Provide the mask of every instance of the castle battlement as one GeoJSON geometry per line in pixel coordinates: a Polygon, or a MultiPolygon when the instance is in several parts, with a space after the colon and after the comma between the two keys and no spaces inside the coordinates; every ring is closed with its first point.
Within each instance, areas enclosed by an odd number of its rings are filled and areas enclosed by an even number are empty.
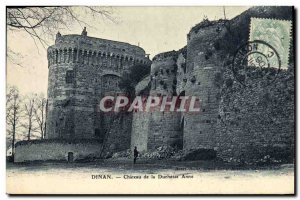
{"type": "Polygon", "coordinates": [[[197,24],[193,27],[192,27],[190,31],[187,35],[188,39],[188,41],[194,38],[202,35],[203,34],[207,35],[208,31],[210,30],[214,31],[218,33],[220,32],[222,27],[228,22],[230,21],[228,20],[220,19],[218,20],[210,21],[207,19],[206,19],[201,22],[197,24]]]}
{"type": "Polygon", "coordinates": [[[168,58],[174,58],[178,56],[178,51],[172,50],[174,51],[171,51],[160,53],[154,56],[152,60],[154,62],[160,61],[165,59],[168,58]]]}
{"type": "Polygon", "coordinates": [[[64,63],[79,63],[98,65],[100,60],[104,59],[111,60],[117,60],[121,62],[127,62],[145,64],[151,63],[144,50],[140,47],[127,43],[109,40],[98,38],[91,37],[84,35],[77,35],[73,34],[69,35],[61,35],[59,32],[56,37],[55,44],[49,47],[47,53],[48,57],[49,65],[64,63]]]}

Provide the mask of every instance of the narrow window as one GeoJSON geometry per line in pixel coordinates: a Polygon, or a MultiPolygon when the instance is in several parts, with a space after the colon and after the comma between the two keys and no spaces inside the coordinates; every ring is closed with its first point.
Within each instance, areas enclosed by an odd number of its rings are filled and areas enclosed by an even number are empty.
{"type": "Polygon", "coordinates": [[[95,136],[99,141],[99,142],[103,143],[104,139],[104,135],[102,131],[101,133],[101,130],[97,128],[95,130],[95,136]]]}
{"type": "Polygon", "coordinates": [[[72,70],[68,70],[66,73],[66,83],[67,83],[70,84],[68,83],[73,83],[74,79],[74,71],[72,70]]]}

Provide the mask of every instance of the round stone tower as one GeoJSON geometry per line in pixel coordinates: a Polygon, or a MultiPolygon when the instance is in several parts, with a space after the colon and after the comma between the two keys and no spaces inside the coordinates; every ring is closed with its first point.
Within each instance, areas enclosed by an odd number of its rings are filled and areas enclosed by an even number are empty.
{"type": "MultiPolygon", "coordinates": [[[[163,111],[160,111],[160,104],[150,113],[149,127],[148,140],[148,150],[152,150],[162,146],[171,146],[179,148],[182,148],[183,131],[180,125],[181,113],[175,112],[171,112],[167,110],[163,111]]],[[[171,101],[173,96],[176,96],[176,86],[177,82],[176,78],[177,70],[177,65],[178,51],[172,51],[170,52],[160,53],[154,57],[152,62],[151,69],[151,85],[150,96],[157,96],[162,98],[165,96],[169,98],[169,102],[171,101]]]]}
{"type": "Polygon", "coordinates": [[[152,82],[150,95],[159,95],[161,96],[164,95],[172,96],[176,90],[176,81],[177,67],[176,60],[177,62],[178,52],[176,51],[171,51],[169,52],[161,53],[155,56],[154,57],[152,61],[153,61],[151,67],[151,72],[152,82]]]}
{"type": "Polygon", "coordinates": [[[120,120],[112,120],[112,116],[106,113],[100,114],[98,106],[101,98],[105,95],[110,95],[114,96],[122,92],[118,85],[121,78],[131,67],[137,64],[150,64],[149,58],[145,55],[145,51],[140,47],[121,42],[89,37],[84,29],[81,35],[62,35],[58,32],[54,45],[48,48],[48,66],[49,70],[48,89],[47,124],[47,128],[46,139],[62,138],[67,139],[97,139],[102,142],[106,138],[106,134],[110,133],[113,145],[115,149],[122,149],[129,148],[130,142],[130,134],[131,122],[126,122],[132,118],[125,118],[120,120]],[[120,129],[113,132],[112,129],[120,129]]]}
{"type": "Polygon", "coordinates": [[[215,129],[218,118],[218,109],[220,98],[220,88],[222,80],[222,71],[224,56],[220,48],[222,38],[227,31],[225,25],[226,21],[223,20],[215,21],[204,20],[204,21],[192,28],[188,35],[187,54],[187,71],[186,96],[196,96],[200,98],[200,106],[201,110],[200,113],[185,113],[184,134],[184,149],[196,149],[198,148],[211,149],[215,148],[215,129]]]}

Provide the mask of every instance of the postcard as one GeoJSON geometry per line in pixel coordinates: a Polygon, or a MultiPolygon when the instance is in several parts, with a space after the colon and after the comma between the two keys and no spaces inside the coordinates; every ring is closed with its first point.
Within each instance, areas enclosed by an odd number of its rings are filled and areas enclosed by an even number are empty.
{"type": "Polygon", "coordinates": [[[6,7],[7,54],[6,77],[6,192],[11,195],[22,194],[149,195],[295,195],[295,82],[295,9],[290,6],[258,6],[238,7],[222,6],[158,7],[61,6],[22,6],[6,7]]]}

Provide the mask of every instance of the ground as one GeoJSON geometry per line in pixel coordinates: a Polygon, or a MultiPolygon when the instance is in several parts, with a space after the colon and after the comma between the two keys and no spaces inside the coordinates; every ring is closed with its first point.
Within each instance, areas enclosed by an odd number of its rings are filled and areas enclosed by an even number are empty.
{"type": "Polygon", "coordinates": [[[294,168],[292,164],[289,164],[255,168],[249,167],[241,167],[225,164],[219,161],[186,161],[182,162],[169,160],[139,160],[135,166],[131,160],[115,160],[109,159],[109,160],[80,163],[51,162],[43,163],[17,164],[7,163],[7,193],[13,193],[60,194],[65,193],[72,194],[76,193],[85,194],[109,194],[113,193],[130,194],[156,193],[167,194],[178,194],[182,193],[197,194],[231,194],[235,193],[244,194],[254,194],[252,193],[267,194],[273,193],[282,194],[290,194],[294,193],[294,168]]]}

